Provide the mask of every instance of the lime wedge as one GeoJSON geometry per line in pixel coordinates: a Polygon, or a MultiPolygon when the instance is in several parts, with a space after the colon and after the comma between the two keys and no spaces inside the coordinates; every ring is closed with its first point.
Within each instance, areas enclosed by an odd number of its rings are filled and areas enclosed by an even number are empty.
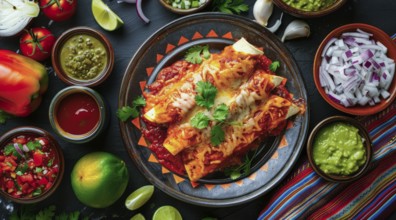
{"type": "Polygon", "coordinates": [[[181,215],[177,209],[171,206],[163,206],[159,208],[158,208],[154,214],[152,219],[155,220],[182,220],[182,216],[181,215]]]}
{"type": "Polygon", "coordinates": [[[146,186],[141,187],[130,194],[127,198],[125,202],[125,205],[127,209],[131,210],[135,210],[139,208],[145,204],[151,197],[154,191],[154,186],[150,185],[146,185],[146,186]]]}
{"type": "Polygon", "coordinates": [[[108,31],[111,31],[115,30],[123,25],[124,23],[119,16],[112,11],[106,4],[104,4],[102,0],[92,0],[92,11],[95,19],[98,24],[104,29],[108,31]]]}
{"type": "Polygon", "coordinates": [[[145,220],[145,218],[142,214],[139,213],[135,215],[129,220],[145,220]]]}

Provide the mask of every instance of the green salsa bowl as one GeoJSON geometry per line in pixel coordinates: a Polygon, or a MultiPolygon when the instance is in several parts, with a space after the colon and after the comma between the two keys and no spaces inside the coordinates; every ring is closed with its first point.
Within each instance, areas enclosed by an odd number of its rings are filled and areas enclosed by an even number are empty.
{"type": "Polygon", "coordinates": [[[104,82],[111,73],[114,65],[114,52],[110,42],[102,33],[91,28],[85,27],[77,27],[68,30],[61,35],[57,40],[52,50],[52,65],[58,77],[67,84],[92,87],[96,86],[104,82]]]}
{"type": "Polygon", "coordinates": [[[312,18],[321,17],[329,14],[337,10],[343,6],[348,0],[312,0],[314,1],[306,0],[273,0],[273,3],[277,6],[283,11],[296,17],[303,18],[312,18]]]}
{"type": "Polygon", "coordinates": [[[316,173],[327,181],[336,182],[348,182],[353,181],[363,176],[370,164],[372,156],[372,145],[370,137],[364,126],[359,122],[352,118],[344,116],[332,116],[320,122],[312,131],[309,137],[307,145],[307,153],[310,164],[316,173]]]}

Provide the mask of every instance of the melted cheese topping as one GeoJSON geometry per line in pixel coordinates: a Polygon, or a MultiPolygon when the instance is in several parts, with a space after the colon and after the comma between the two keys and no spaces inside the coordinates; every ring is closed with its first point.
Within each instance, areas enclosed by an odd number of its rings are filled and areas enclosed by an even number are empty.
{"type": "Polygon", "coordinates": [[[215,171],[218,166],[207,166],[206,162],[206,158],[211,155],[221,155],[221,157],[215,160],[222,162],[238,151],[248,146],[254,141],[262,135],[264,135],[277,127],[285,120],[292,115],[288,114],[290,108],[297,108],[291,102],[283,98],[276,96],[272,96],[269,100],[263,102],[254,109],[245,120],[241,121],[241,125],[230,125],[225,127],[225,141],[218,146],[214,146],[208,141],[200,142],[194,149],[181,152],[185,161],[185,167],[191,181],[196,181],[211,172],[215,171]]]}
{"type": "Polygon", "coordinates": [[[221,54],[213,54],[198,67],[186,70],[182,78],[170,82],[154,95],[146,94],[147,100],[144,116],[147,120],[160,124],[165,123],[169,124],[167,135],[163,145],[173,156],[181,153],[187,173],[192,181],[196,181],[216,169],[228,158],[243,148],[247,147],[261,135],[268,133],[289,117],[297,113],[300,110],[289,101],[280,97],[270,96],[270,92],[279,85],[285,79],[258,68],[258,56],[263,55],[262,51],[249,44],[243,38],[232,46],[225,47],[221,54]],[[225,135],[225,141],[218,146],[213,146],[210,141],[210,134],[212,127],[216,125],[216,121],[211,121],[205,129],[195,129],[190,122],[192,117],[201,112],[212,119],[215,108],[221,104],[226,104],[229,110],[229,115],[223,128],[225,135]],[[196,84],[200,81],[208,81],[217,88],[217,94],[213,106],[210,110],[196,105],[195,101],[196,91],[196,84]]]}

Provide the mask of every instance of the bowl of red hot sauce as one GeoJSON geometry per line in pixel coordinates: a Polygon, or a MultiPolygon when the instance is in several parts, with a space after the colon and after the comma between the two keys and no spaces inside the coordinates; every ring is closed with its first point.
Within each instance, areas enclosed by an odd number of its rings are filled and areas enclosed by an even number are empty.
{"type": "Polygon", "coordinates": [[[68,141],[74,143],[85,143],[94,139],[104,130],[107,120],[107,108],[104,100],[99,93],[87,87],[79,86],[70,86],[60,91],[56,94],[51,102],[49,112],[49,119],[52,127],[59,136],[68,141]]]}
{"type": "Polygon", "coordinates": [[[61,149],[58,143],[51,134],[44,130],[36,127],[30,127],[26,126],[15,128],[7,132],[0,137],[0,195],[14,202],[24,204],[30,204],[39,202],[47,198],[52,195],[61,183],[64,171],[64,157],[61,149]]]}

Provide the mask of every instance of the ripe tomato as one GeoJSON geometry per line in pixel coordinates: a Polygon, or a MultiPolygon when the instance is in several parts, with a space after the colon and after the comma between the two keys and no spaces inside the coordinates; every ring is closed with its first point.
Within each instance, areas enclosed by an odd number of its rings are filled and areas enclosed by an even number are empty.
{"type": "Polygon", "coordinates": [[[40,0],[40,5],[41,9],[46,16],[50,19],[57,22],[64,21],[72,17],[74,14],[76,10],[77,6],[77,0],[40,0]]]}
{"type": "Polygon", "coordinates": [[[51,50],[56,40],[55,36],[46,28],[36,27],[38,28],[33,28],[27,31],[21,36],[20,43],[20,49],[23,55],[27,56],[33,59],[38,61],[42,61],[49,57],[51,53],[51,50]]]}

